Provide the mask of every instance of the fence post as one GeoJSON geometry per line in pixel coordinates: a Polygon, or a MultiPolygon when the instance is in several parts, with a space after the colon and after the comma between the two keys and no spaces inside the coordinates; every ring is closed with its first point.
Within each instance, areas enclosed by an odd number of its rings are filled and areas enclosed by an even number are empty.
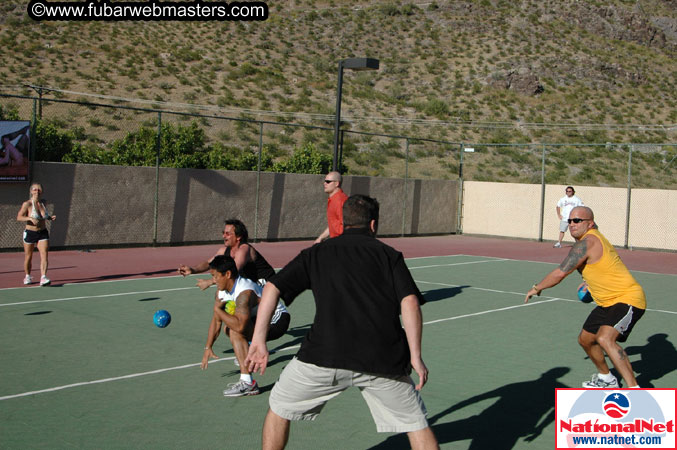
{"type": "Polygon", "coordinates": [[[28,178],[29,176],[29,183],[32,183],[33,178],[34,166],[34,162],[36,158],[36,149],[37,141],[36,137],[37,125],[37,99],[33,98],[32,125],[30,137],[29,158],[29,165],[30,163],[28,178]]]}
{"type": "Polygon", "coordinates": [[[401,235],[403,236],[405,235],[406,211],[406,207],[408,199],[407,198],[407,191],[408,169],[409,147],[409,140],[407,137],[406,141],[405,152],[405,174],[403,188],[403,201],[402,224],[402,228],[401,235]]]}
{"type": "Polygon", "coordinates": [[[626,214],[625,235],[625,239],[624,248],[628,249],[629,245],[629,233],[630,219],[631,197],[631,187],[632,177],[631,173],[632,169],[632,152],[635,145],[629,145],[628,171],[627,199],[626,208],[626,214]]]}
{"type": "Polygon", "coordinates": [[[152,245],[157,246],[158,222],[159,200],[159,175],[160,157],[162,126],[162,113],[158,111],[158,128],[156,144],[156,163],[155,186],[154,209],[154,214],[153,237],[152,245]]]}
{"type": "Polygon", "coordinates": [[[545,173],[546,151],[546,147],[543,143],[542,150],[542,156],[541,179],[541,203],[540,208],[539,231],[539,242],[543,242],[544,217],[545,199],[545,173]]]}
{"type": "Polygon", "coordinates": [[[255,198],[255,207],[254,230],[254,242],[257,242],[258,236],[258,221],[260,193],[260,185],[261,171],[262,157],[263,135],[263,131],[264,123],[260,121],[259,142],[258,160],[257,171],[256,191],[255,198]]]}
{"type": "Polygon", "coordinates": [[[459,180],[458,191],[457,198],[458,196],[457,215],[457,227],[456,234],[462,234],[462,219],[463,197],[463,165],[464,145],[462,142],[459,146],[460,159],[459,168],[459,180]]]}

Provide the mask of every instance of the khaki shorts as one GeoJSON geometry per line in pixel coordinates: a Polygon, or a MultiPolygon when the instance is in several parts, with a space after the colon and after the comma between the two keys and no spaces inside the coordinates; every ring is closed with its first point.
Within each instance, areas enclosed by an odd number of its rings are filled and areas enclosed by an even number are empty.
{"type": "Polygon", "coordinates": [[[429,427],[426,417],[427,411],[419,393],[416,389],[410,376],[389,377],[346,370],[321,367],[300,361],[295,357],[283,371],[271,392],[269,403],[271,410],[280,417],[289,420],[314,420],[327,402],[351,386],[358,387],[370,410],[378,432],[413,432],[429,427]]]}
{"type": "Polygon", "coordinates": [[[562,220],[561,219],[559,228],[560,232],[566,232],[568,228],[568,221],[566,220],[562,220]]]}

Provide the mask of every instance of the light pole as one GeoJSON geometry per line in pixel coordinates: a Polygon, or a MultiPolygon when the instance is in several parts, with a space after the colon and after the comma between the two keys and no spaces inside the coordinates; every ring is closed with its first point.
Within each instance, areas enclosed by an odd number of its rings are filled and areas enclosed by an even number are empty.
{"type": "Polygon", "coordinates": [[[340,60],[338,66],[338,77],[337,94],[335,118],[333,152],[333,171],[338,171],[338,157],[339,137],[340,125],[341,103],[343,76],[343,68],[359,71],[366,70],[379,70],[379,60],[372,58],[347,58],[349,59],[340,60]]]}

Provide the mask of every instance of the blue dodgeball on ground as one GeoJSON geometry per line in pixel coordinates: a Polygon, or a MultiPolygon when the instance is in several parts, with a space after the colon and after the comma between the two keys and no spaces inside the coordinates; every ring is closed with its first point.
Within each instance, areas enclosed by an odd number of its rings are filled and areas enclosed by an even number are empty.
{"type": "Polygon", "coordinates": [[[171,316],[169,312],[165,310],[157,310],[154,315],[153,320],[156,326],[160,328],[164,328],[170,324],[171,320],[171,316]]]}
{"type": "Polygon", "coordinates": [[[579,300],[584,303],[590,303],[594,300],[593,299],[589,291],[588,290],[586,285],[584,285],[579,288],[577,293],[578,295],[579,300]]]}

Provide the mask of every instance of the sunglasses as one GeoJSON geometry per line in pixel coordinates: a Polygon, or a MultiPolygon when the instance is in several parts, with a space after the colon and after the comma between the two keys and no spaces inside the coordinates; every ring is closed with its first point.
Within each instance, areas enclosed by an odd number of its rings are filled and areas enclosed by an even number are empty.
{"type": "Polygon", "coordinates": [[[338,180],[329,180],[325,179],[324,182],[326,184],[333,183],[331,182],[335,182],[338,180]]]}
{"type": "Polygon", "coordinates": [[[573,221],[573,223],[577,223],[577,224],[582,222],[583,221],[590,220],[592,219],[574,218],[572,219],[568,219],[567,221],[570,225],[573,221]]]}

